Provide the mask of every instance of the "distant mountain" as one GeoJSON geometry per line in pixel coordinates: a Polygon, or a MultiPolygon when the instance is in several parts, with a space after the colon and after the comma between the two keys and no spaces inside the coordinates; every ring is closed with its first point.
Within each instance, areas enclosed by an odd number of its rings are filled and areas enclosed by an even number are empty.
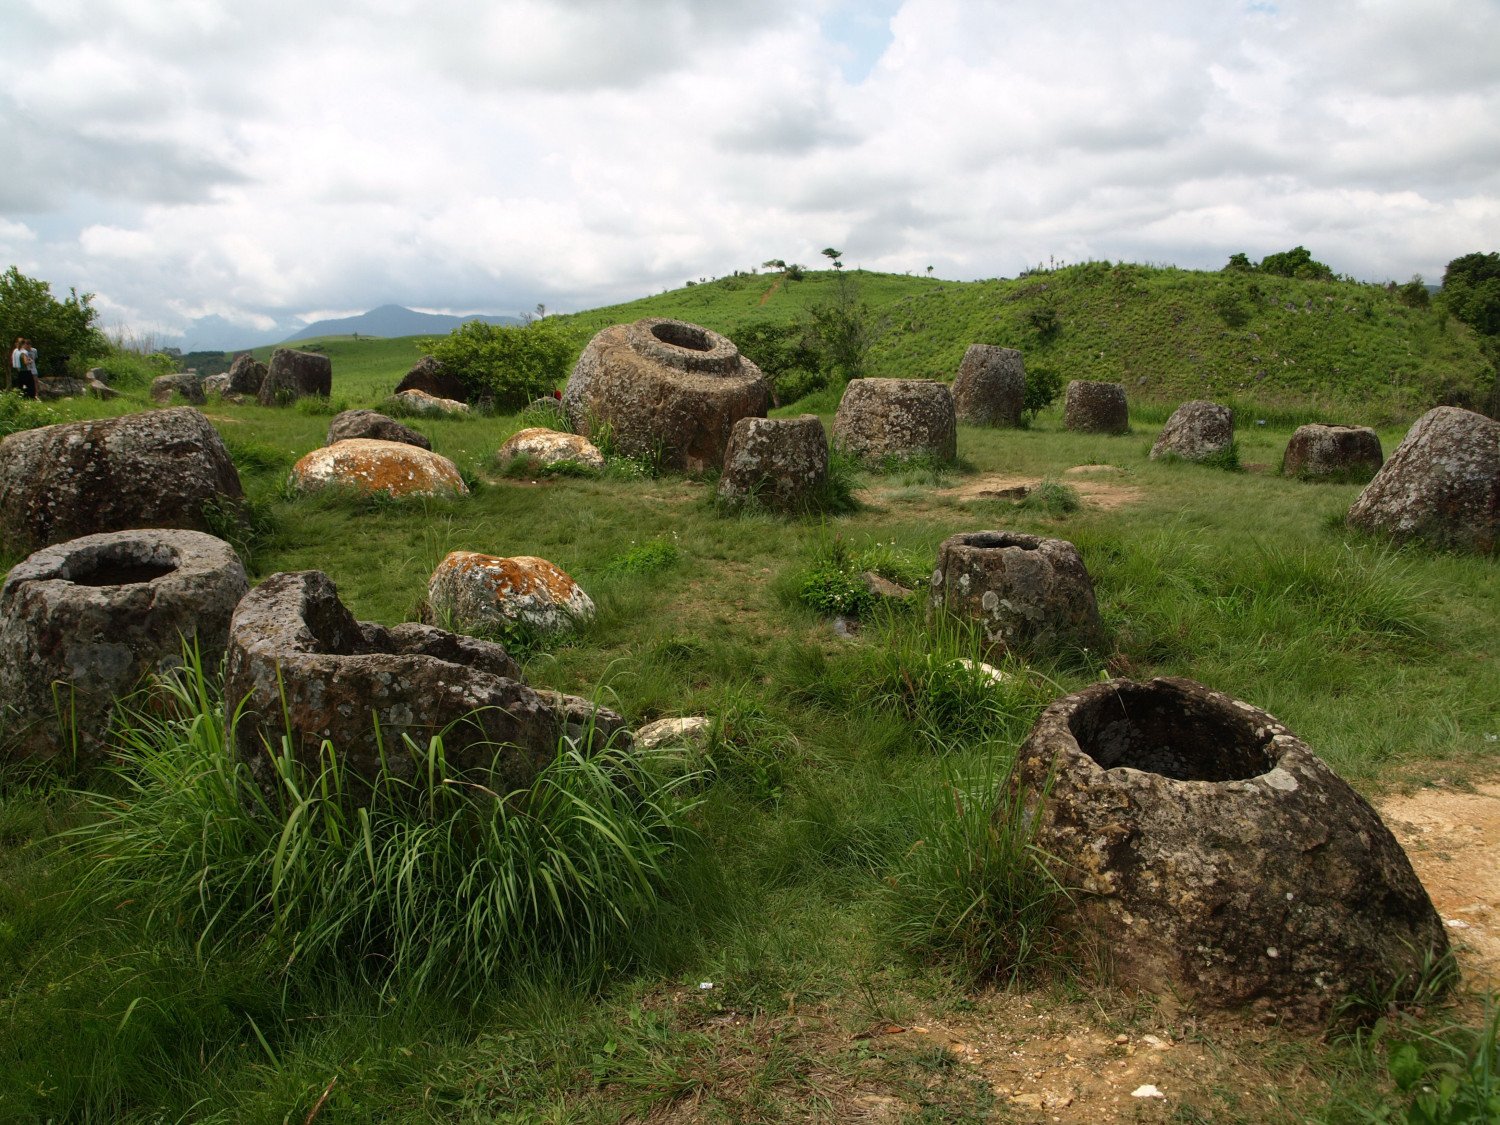
{"type": "Polygon", "coordinates": [[[181,337],[163,339],[163,344],[174,344],[186,352],[244,350],[281,341],[287,332],[295,329],[295,324],[280,323],[267,330],[250,329],[216,315],[195,319],[181,337]]]}
{"type": "Polygon", "coordinates": [[[315,322],[284,338],[285,343],[318,337],[355,335],[379,337],[401,337],[419,335],[445,335],[463,323],[475,320],[496,325],[517,325],[522,323],[521,318],[510,316],[480,315],[463,316],[423,313],[397,305],[385,305],[355,316],[315,322]]]}

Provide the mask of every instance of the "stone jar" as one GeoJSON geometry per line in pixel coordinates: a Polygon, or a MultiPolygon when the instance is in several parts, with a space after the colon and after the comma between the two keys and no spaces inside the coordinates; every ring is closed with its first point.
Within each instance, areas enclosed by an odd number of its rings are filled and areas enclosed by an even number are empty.
{"type": "Polygon", "coordinates": [[[196,643],[205,669],[216,670],[225,649],[232,610],[248,588],[245,571],[232,547],[213,536],[190,530],[144,529],[91,534],[38,550],[11,570],[0,592],[0,695],[8,710],[8,756],[35,759],[77,758],[84,762],[102,757],[108,749],[107,733],[119,699],[135,691],[147,675],[180,665],[185,640],[196,643]]]}
{"type": "Polygon", "coordinates": [[[202,413],[188,406],[43,427],[19,432],[0,440],[0,548],[18,554],[87,534],[132,528],[177,527],[213,532],[237,522],[244,498],[240,480],[219,433],[202,413]]]}
{"type": "Polygon", "coordinates": [[[1152,460],[1173,456],[1190,461],[1199,462],[1230,454],[1234,440],[1233,413],[1227,406],[1199,400],[1182,404],[1174,411],[1155,442],[1149,455],[1152,460]]]}
{"type": "Polygon", "coordinates": [[[1308,480],[1369,481],[1383,464],[1383,450],[1378,436],[1372,428],[1340,425],[1307,424],[1299,427],[1288,442],[1283,458],[1281,470],[1283,475],[1308,480]]]}
{"type": "Polygon", "coordinates": [[[696,324],[662,318],[648,318],[629,324],[612,326],[595,335],[583,351],[566,384],[562,399],[572,431],[599,442],[606,433],[615,450],[628,456],[654,459],[664,468],[691,473],[721,468],[734,424],[743,417],[764,417],[769,401],[769,387],[759,367],[743,356],[728,338],[696,324]]]}
{"type": "Polygon", "coordinates": [[[1186,679],[1157,679],[1144,684],[1121,680],[1097,684],[1050,704],[1021,748],[1002,809],[1019,799],[1035,826],[1034,844],[1064,888],[1081,929],[1100,945],[1118,983],[1152,992],[1176,991],[1200,1008],[1253,1007],[1267,1017],[1322,1027],[1338,1001],[1362,991],[1410,997],[1427,965],[1440,962],[1449,948],[1442,923],[1401,848],[1374,810],[1286,727],[1262,710],[1186,679]]]}
{"type": "Polygon", "coordinates": [[[981,625],[987,652],[1050,655],[1103,647],[1105,637],[1090,576],[1076,547],[1068,541],[1006,531],[991,530],[958,534],[942,542],[931,581],[928,603],[929,620],[942,612],[981,625]]]}
{"type": "Polygon", "coordinates": [[[404,443],[425,450],[431,450],[430,440],[419,432],[376,411],[367,409],[355,409],[341,412],[331,419],[324,446],[331,446],[341,441],[351,439],[364,439],[404,443]]]}
{"type": "Polygon", "coordinates": [[[1064,409],[1064,428],[1073,431],[1110,434],[1123,434],[1129,431],[1128,407],[1124,388],[1120,384],[1080,380],[1072,380],[1066,387],[1064,409]]]}
{"type": "Polygon", "coordinates": [[[540,635],[567,633],[590,623],[596,614],[594,602],[572,577],[550,561],[532,556],[498,557],[470,551],[452,551],[438,564],[428,582],[428,611],[436,620],[451,620],[458,628],[487,632],[502,636],[512,627],[540,635]]]}
{"type": "Polygon", "coordinates": [[[236,356],[228,369],[229,381],[229,392],[236,394],[250,396],[257,396],[266,377],[267,367],[247,352],[236,356]]]}
{"type": "Polygon", "coordinates": [[[304,397],[313,396],[327,398],[331,393],[332,366],[329,357],[316,353],[278,347],[272,354],[270,363],[258,392],[258,402],[264,406],[280,405],[304,397]]]}
{"type": "Polygon", "coordinates": [[[383,493],[393,498],[412,496],[463,496],[470,492],[456,465],[449,459],[422,447],[404,442],[359,438],[349,438],[310,451],[295,463],[290,474],[291,483],[301,491],[316,491],[329,488],[344,489],[366,494],[383,493]]]}
{"type": "Polygon", "coordinates": [[[950,463],[956,459],[956,417],[952,393],[946,384],[930,380],[865,378],[849,381],[834,417],[832,446],[871,466],[925,457],[939,463],[950,463]]]}
{"type": "Polygon", "coordinates": [[[828,440],[820,418],[810,414],[792,418],[742,418],[734,427],[717,491],[720,500],[732,505],[752,503],[780,511],[799,511],[814,506],[827,481],[829,463],[828,440]]]}
{"type": "Polygon", "coordinates": [[[1397,541],[1419,540],[1434,546],[1492,554],[1500,541],[1500,422],[1457,407],[1437,407],[1418,419],[1390,458],[1361,493],[1347,515],[1347,525],[1370,533],[1388,536],[1397,541]]]}
{"type": "Polygon", "coordinates": [[[444,365],[433,356],[427,355],[420,358],[395,387],[393,394],[398,395],[409,390],[419,390],[436,398],[468,402],[468,390],[462,380],[447,371],[444,365]]]}
{"type": "Polygon", "coordinates": [[[952,386],[952,393],[958,421],[971,425],[1015,428],[1021,426],[1024,403],[1025,379],[1022,353],[1014,349],[974,343],[966,351],[952,386]]]}
{"type": "Polygon", "coordinates": [[[181,372],[161,375],[153,379],[149,394],[153,402],[164,404],[170,403],[175,395],[189,404],[202,406],[207,402],[203,380],[194,373],[181,372]]]}

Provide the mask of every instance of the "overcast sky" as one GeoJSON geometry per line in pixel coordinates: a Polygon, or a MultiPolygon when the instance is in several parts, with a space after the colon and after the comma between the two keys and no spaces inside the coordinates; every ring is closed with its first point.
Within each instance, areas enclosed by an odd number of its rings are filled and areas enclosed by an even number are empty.
{"type": "Polygon", "coordinates": [[[588,308],[782,258],[816,265],[823,246],[843,248],[848,266],[965,279],[1013,275],[1035,263],[1103,258],[1216,269],[1236,250],[1255,258],[1302,243],[1337,271],[1368,280],[1436,279],[1455,255],[1500,249],[1500,0],[1114,0],[137,0],[0,0],[5,79],[0,84],[0,259],[55,286],[94,292],[105,322],[168,335],[209,314],[253,328],[356,312],[384,303],[465,313],[588,308]]]}

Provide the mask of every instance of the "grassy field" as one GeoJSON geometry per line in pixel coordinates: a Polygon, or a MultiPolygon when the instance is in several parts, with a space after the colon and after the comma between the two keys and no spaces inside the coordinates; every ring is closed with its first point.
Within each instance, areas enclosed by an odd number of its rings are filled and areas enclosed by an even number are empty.
{"type": "MultiPolygon", "coordinates": [[[[317,881],[336,866],[326,835],[269,835],[203,796],[222,779],[212,703],[175,724],[140,718],[127,776],[6,776],[0,789],[0,1120],[120,1122],[611,1121],[1364,1121],[1405,1104],[1410,1057],[1423,1075],[1468,1058],[1487,1017],[1473,996],[1316,1038],[1111,989],[1053,933],[1045,890],[1025,881],[1025,855],[997,844],[989,813],[1013,752],[1046,701],[1104,676],[1187,675],[1273,712],[1367,796],[1493,777],[1500,748],[1500,579],[1493,559],[1393,549],[1348,533],[1340,521],[1359,486],[1303,484],[1274,474],[1294,423],[1326,400],[1242,394],[1239,473],[1146,459],[1171,399],[1138,402],[1128,436],[1068,434],[1054,408],[1025,431],[960,430],[960,468],[861,475],[858,512],[818,521],[718,513],[708,482],[646,473],[624,462],[599,477],[505,478],[492,457],[519,417],[413,421],[476,485],[468,499],[397,504],[295,496],[283,486],[289,465],[323,440],[331,409],[378,404],[418,354],[414,341],[321,340],[335,366],[333,404],[210,407],[252,497],[256,531],[242,545],[254,578],[305,567],[326,570],[357,617],[391,623],[413,618],[434,565],[451,549],[545,556],[577,578],[600,607],[592,626],[524,655],[530,682],[602,698],[634,722],[698,713],[716,722],[710,749],[687,762],[647,893],[586,952],[548,930],[467,958],[460,992],[383,971],[351,932],[345,959],[287,942],[301,912],[377,890],[317,881]],[[1020,666],[1002,689],[954,672],[953,660],[979,651],[963,630],[926,629],[918,599],[867,612],[863,629],[845,638],[811,605],[865,567],[920,585],[946,536],[983,527],[1042,533],[1076,542],[1093,577],[1111,644],[1074,662],[1020,666]],[[223,890],[224,872],[301,865],[307,888],[275,906],[223,890]],[[1082,503],[1018,503],[985,495],[1013,482],[1063,483],[1082,503]],[[214,929],[204,919],[232,901],[234,929],[214,929]],[[1161,1102],[1128,1096],[1146,1082],[1168,1094],[1161,1102]]],[[[871,279],[871,305],[910,322],[881,348],[881,373],[949,373],[985,318],[1025,312],[1002,282],[968,288],[968,329],[922,342],[928,309],[954,310],[952,286],[923,278],[871,279]]],[[[764,275],[576,318],[578,334],[647,310],[733,329],[729,300],[747,317],[816,300],[821,274],[764,296],[764,275]]],[[[1404,431],[1390,397],[1344,420],[1377,422],[1388,455],[1404,431]]],[[[1462,338],[1431,336],[1383,309],[1413,339],[1414,372],[1462,338]]],[[[432,875],[468,837],[447,833],[413,861],[432,875]]],[[[145,406],[137,391],[115,405],[59,405],[47,419],[145,406]]],[[[464,924],[438,907],[408,953],[464,924]]],[[[1170,270],[1130,282],[1171,291],[1170,270]]],[[[1288,321],[1344,314],[1285,310],[1288,321]]]]}

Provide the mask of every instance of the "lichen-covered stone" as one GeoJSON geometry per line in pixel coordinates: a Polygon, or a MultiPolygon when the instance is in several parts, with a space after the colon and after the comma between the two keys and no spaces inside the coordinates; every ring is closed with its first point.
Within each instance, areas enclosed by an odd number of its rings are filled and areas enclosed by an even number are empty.
{"type": "Polygon", "coordinates": [[[568,574],[545,559],[530,556],[498,557],[470,551],[452,551],[443,559],[428,580],[428,608],[434,620],[451,622],[460,629],[492,631],[502,635],[514,626],[539,635],[566,632],[592,621],[595,613],[594,602],[568,574]]]}
{"type": "Polygon", "coordinates": [[[1096,684],[1047,707],[1018,754],[1010,798],[1023,800],[1035,829],[1034,844],[1060,882],[1083,929],[1100,943],[1117,982],[1152,992],[1175,991],[1199,1008],[1254,1007],[1267,1017],[1321,1027],[1339,1001],[1354,994],[1411,996],[1428,964],[1440,962],[1448,946],[1443,926],[1401,848],[1373,809],[1289,730],[1264,711],[1185,679],[1158,679],[1144,685],[1123,680],[1096,684]]]}
{"type": "Polygon", "coordinates": [[[258,396],[267,374],[267,366],[247,352],[236,356],[228,369],[230,393],[249,396],[258,396]]]}
{"type": "Polygon", "coordinates": [[[701,326],[663,318],[647,318],[631,324],[611,326],[595,335],[583,351],[565,387],[563,401],[572,431],[591,437],[607,430],[615,449],[628,456],[653,458],[669,470],[698,472],[721,467],[734,423],[744,417],[765,416],[770,392],[762,372],[725,337],[701,326]]]}
{"type": "Polygon", "coordinates": [[[1025,378],[1022,353],[1014,349],[974,343],[967,348],[952,386],[952,391],[957,419],[969,425],[1014,428],[1021,425],[1024,404],[1025,378]]]}
{"type": "Polygon", "coordinates": [[[469,397],[467,389],[462,380],[448,371],[442,363],[432,355],[421,357],[396,386],[394,393],[398,395],[409,390],[419,390],[436,398],[467,402],[469,397]]]}
{"type": "Polygon", "coordinates": [[[1282,462],[1282,475],[1311,480],[1329,479],[1369,481],[1383,464],[1383,450],[1378,436],[1372,428],[1340,425],[1307,424],[1299,427],[1288,442],[1282,462]]]}
{"type": "Polygon", "coordinates": [[[402,409],[413,413],[427,415],[449,415],[466,414],[470,412],[468,404],[458,400],[435,396],[419,389],[414,388],[398,392],[393,396],[393,400],[402,409]]]}
{"type": "Polygon", "coordinates": [[[634,746],[640,750],[654,750],[670,748],[702,749],[707,746],[712,733],[713,721],[706,716],[665,717],[644,725],[637,729],[634,735],[634,746]]]}
{"type": "Polygon", "coordinates": [[[533,459],[544,466],[570,462],[596,469],[605,468],[605,458],[595,445],[582,435],[561,432],[541,427],[530,427],[517,432],[501,444],[496,457],[502,462],[523,458],[533,459]]]}
{"type": "Polygon", "coordinates": [[[1102,646],[1104,634],[1091,579],[1076,547],[1069,541],[1006,531],[986,530],[955,535],[941,543],[928,597],[929,618],[941,612],[980,623],[988,653],[1053,654],[1102,646]]]}
{"type": "Polygon", "coordinates": [[[26,554],[45,545],[103,531],[158,527],[216,531],[235,519],[244,497],[238,474],[217,431],[202,413],[187,406],[43,427],[18,432],[0,440],[0,550],[26,554]]]}
{"type": "Polygon", "coordinates": [[[282,405],[303,397],[313,396],[327,398],[331,394],[332,366],[329,357],[316,353],[278,347],[272,354],[270,363],[257,395],[260,404],[266,406],[282,405]]]}
{"type": "Polygon", "coordinates": [[[1437,546],[1493,554],[1500,539],[1500,422],[1457,407],[1436,407],[1415,422],[1396,451],[1364,489],[1347,514],[1350,527],[1402,541],[1419,540],[1437,546]]]}
{"type": "Polygon", "coordinates": [[[1199,462],[1230,454],[1234,440],[1233,413],[1228,407],[1208,401],[1196,400],[1181,404],[1170,417],[1154,444],[1149,455],[1152,460],[1173,456],[1190,461],[1199,462]]]}
{"type": "Polygon", "coordinates": [[[241,600],[231,623],[225,687],[226,715],[239,713],[233,745],[267,792],[279,786],[273,758],[286,736],[296,762],[307,772],[319,768],[321,744],[328,740],[346,772],[345,800],[357,802],[362,796],[358,782],[373,780],[383,767],[396,777],[420,782],[430,738],[442,736],[449,779],[474,779],[501,793],[526,784],[556,755],[560,739],[587,728],[586,717],[597,714],[599,728],[606,732],[622,727],[624,719],[585,700],[534,690],[521,682],[518,667],[501,645],[410,622],[391,628],[355,620],[339,600],[335,586],[325,573],[313,571],[273,574],[241,600]]]}
{"type": "Polygon", "coordinates": [[[1065,393],[1064,412],[1064,428],[1073,431],[1112,434],[1123,434],[1129,430],[1128,407],[1124,388],[1120,384],[1081,380],[1073,380],[1068,383],[1065,393]]]}
{"type": "Polygon", "coordinates": [[[341,441],[352,439],[365,439],[403,443],[425,450],[431,450],[430,441],[425,435],[376,411],[367,409],[357,409],[340,412],[331,419],[325,445],[333,445],[341,441]]]}
{"type": "Polygon", "coordinates": [[[232,610],[248,588],[245,571],[230,545],[212,536],[189,530],[147,529],[92,534],[40,549],[11,569],[0,592],[0,697],[7,712],[1,758],[94,760],[108,751],[107,732],[119,699],[133,693],[148,674],[175,667],[182,661],[184,638],[195,643],[205,668],[216,669],[225,649],[232,610]]]}
{"type": "Polygon", "coordinates": [[[162,404],[170,403],[175,395],[191,405],[203,405],[206,401],[203,383],[198,375],[191,373],[170,373],[153,378],[149,393],[152,401],[162,404]]]}
{"type": "Polygon", "coordinates": [[[811,507],[826,484],[829,458],[827,437],[820,418],[809,414],[789,419],[741,418],[734,426],[717,489],[720,499],[732,504],[751,502],[780,511],[795,511],[811,507]]]}
{"type": "Polygon", "coordinates": [[[405,442],[355,438],[347,439],[310,451],[293,466],[290,477],[297,488],[310,491],[329,487],[346,488],[365,493],[384,493],[392,497],[420,496],[467,495],[469,490],[452,460],[428,450],[405,442]]]}
{"type": "Polygon", "coordinates": [[[867,464],[926,458],[945,464],[956,459],[956,416],[951,392],[946,384],[927,379],[853,379],[846,386],[834,419],[832,445],[867,464]]]}

